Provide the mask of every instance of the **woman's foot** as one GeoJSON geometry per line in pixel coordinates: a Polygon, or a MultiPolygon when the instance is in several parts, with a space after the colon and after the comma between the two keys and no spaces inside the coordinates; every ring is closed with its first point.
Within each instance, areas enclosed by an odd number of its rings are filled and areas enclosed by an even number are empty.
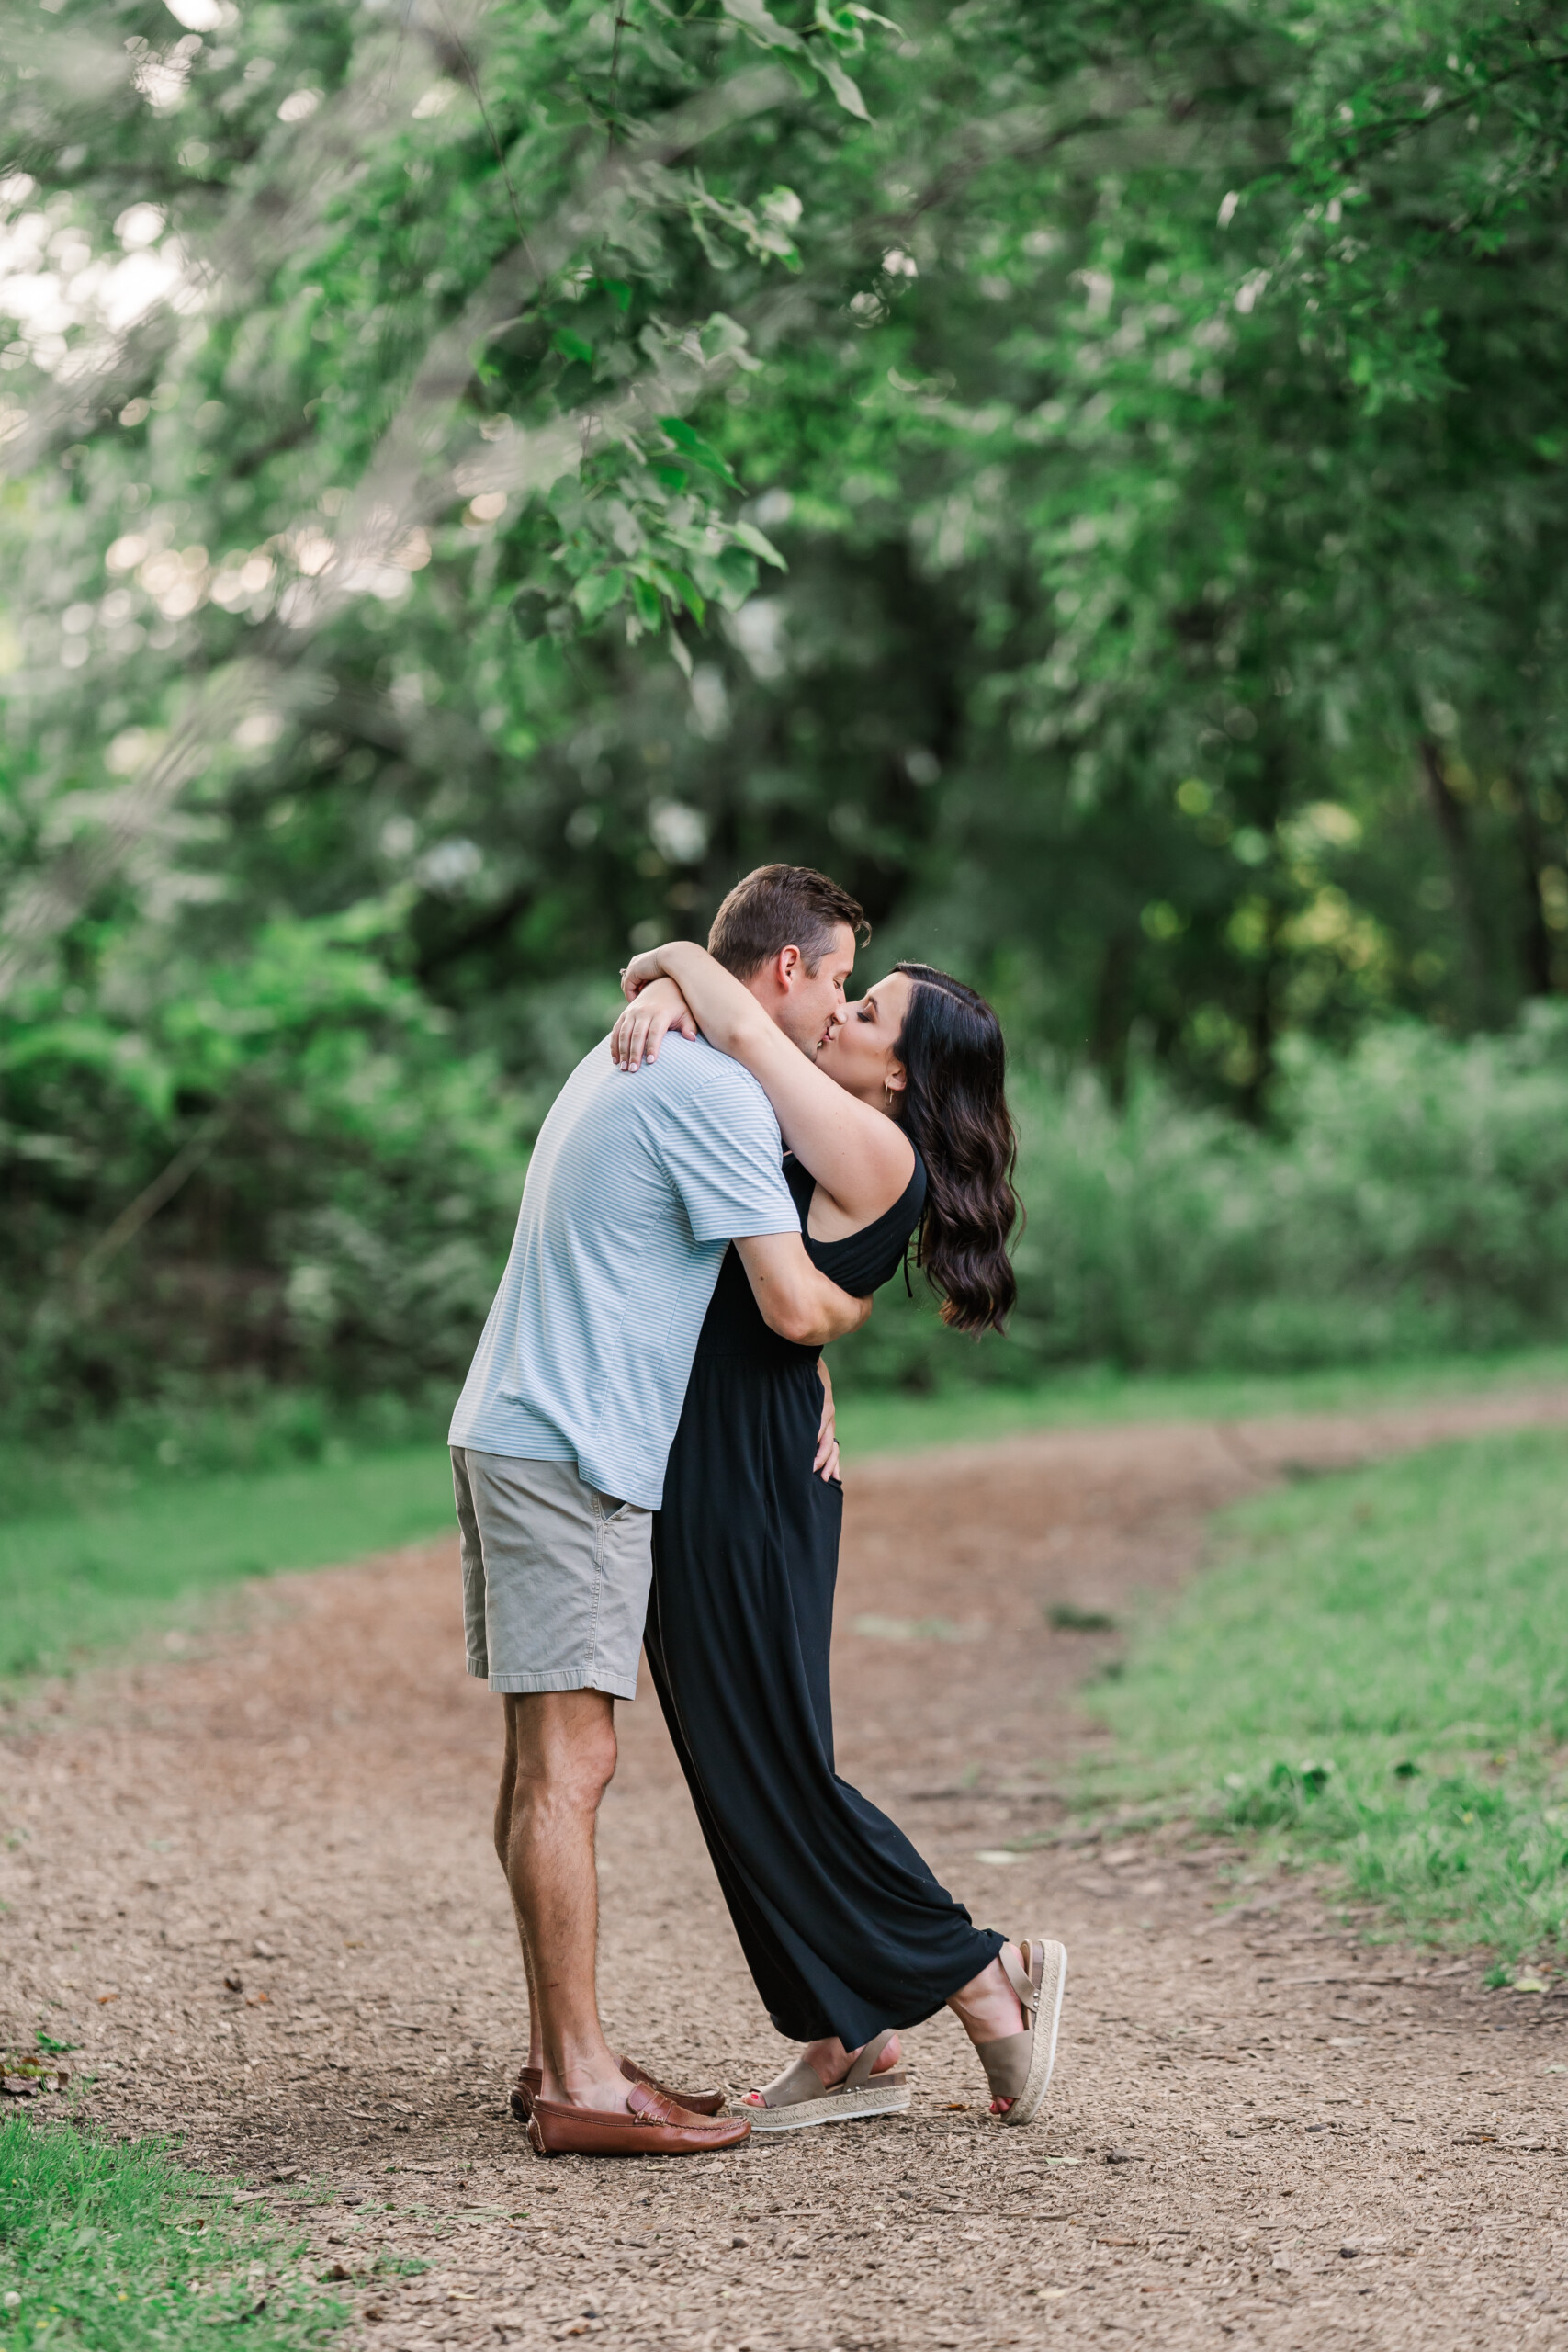
{"type": "MultiPolygon", "coordinates": [[[[947,2005],[953,2012],[975,2045],[1023,2032],[1026,2023],[1020,2000],[1009,1981],[998,1956],[987,1969],[950,1997],[947,2005]]],[[[1004,2115],[1014,2102],[1010,2099],[993,2098],[989,2105],[992,2114],[1004,2115]]],[[[1021,1958],[1016,1946],[1004,1947],[1021,1970],[1021,1958]]]]}
{"type": "MultiPolygon", "coordinates": [[[[837,2038],[820,2040],[806,2046],[799,2054],[819,2077],[825,2091],[843,2081],[859,2053],[859,2049],[850,2050],[837,2038]]],[[[901,2051],[897,2034],[891,2036],[873,2064],[872,2078],[900,2064],[901,2051]]],[[[739,2103],[743,2106],[764,2107],[768,2104],[767,2092],[783,2083],[791,2070],[786,2069],[784,2074],[762,2090],[747,2093],[739,2103]]]]}

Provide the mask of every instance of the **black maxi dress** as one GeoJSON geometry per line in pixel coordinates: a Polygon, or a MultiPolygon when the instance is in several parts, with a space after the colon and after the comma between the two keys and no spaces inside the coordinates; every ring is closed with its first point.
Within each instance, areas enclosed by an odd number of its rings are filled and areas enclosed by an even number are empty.
{"type": "MultiPolygon", "coordinates": [[[[796,2042],[836,2035],[852,2050],[882,2030],[919,2024],[987,1965],[1004,1942],[1000,1933],[978,1930],[898,1828],[835,1771],[829,1675],[843,1490],[812,1470],[822,1402],[817,1350],[784,1342],[764,1324],[737,1250],[729,1249],[703,1329],[653,1529],[654,1568],[645,1645],[656,1688],[742,1949],[775,2027],[796,2042]]],[[[818,1268],[852,1295],[866,1295],[897,1271],[923,1205],[926,1175],[919,1159],[908,1189],[890,1211],[852,1237],[806,1245],[818,1268]]],[[[805,1223],[815,1181],[791,1158],[784,1171],[805,1223]]]]}

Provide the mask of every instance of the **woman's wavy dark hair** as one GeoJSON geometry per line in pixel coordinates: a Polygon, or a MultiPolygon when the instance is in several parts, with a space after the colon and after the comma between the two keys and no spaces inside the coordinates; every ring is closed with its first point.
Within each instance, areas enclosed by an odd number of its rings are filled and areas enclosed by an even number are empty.
{"type": "Polygon", "coordinates": [[[999,1023],[988,1003],[963,983],[922,963],[897,965],[913,985],[896,1055],[908,1073],[902,1119],[926,1164],[927,1193],[916,1258],[942,1300],[942,1317],[951,1327],[978,1336],[989,1329],[1000,1332],[1016,1300],[1017,1283],[1006,1246],[1021,1211],[1012,1181],[1018,1141],[1005,1095],[1005,1048],[999,1023]]]}

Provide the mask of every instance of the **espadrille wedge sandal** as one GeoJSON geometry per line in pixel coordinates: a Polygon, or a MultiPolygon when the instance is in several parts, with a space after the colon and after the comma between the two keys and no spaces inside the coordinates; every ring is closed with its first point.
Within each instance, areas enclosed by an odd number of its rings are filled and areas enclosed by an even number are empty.
{"type": "Polygon", "coordinates": [[[1043,2106],[1053,2071],[1066,1969],[1065,1946],[1054,1940],[1032,1938],[1019,1943],[1021,1971],[1005,1948],[998,1957],[1024,2012],[1024,2031],[975,2045],[994,2098],[1012,2102],[997,2121],[1017,2127],[1032,2123],[1043,2106]]]}
{"type": "Polygon", "coordinates": [[[744,2099],[733,2103],[731,2111],[749,2118],[754,2134],[783,2132],[907,2110],[910,2105],[909,2071],[902,2063],[873,2075],[875,2062],[893,2034],[889,2029],[864,2044],[841,2083],[829,2089],[805,2057],[796,2060],[784,2075],[761,2092],[761,2106],[744,2099]]]}

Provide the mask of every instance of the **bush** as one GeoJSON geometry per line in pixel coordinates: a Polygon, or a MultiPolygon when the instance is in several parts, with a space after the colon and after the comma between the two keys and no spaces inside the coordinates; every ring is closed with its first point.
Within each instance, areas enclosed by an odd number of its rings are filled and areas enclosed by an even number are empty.
{"type": "Polygon", "coordinates": [[[1287,1043],[1270,1126],[1261,1132],[1181,1102],[1156,1075],[1144,1073],[1119,1111],[1092,1077],[1024,1078],[1013,1090],[1022,1136],[1019,1181],[1029,1220],[1017,1253],[1021,1302],[1008,1342],[974,1347],[942,1329],[928,1301],[886,1293],[870,1327],[843,1351],[847,1378],[925,1387],[966,1375],[1024,1382],[1055,1364],[1103,1361],[1134,1370],[1294,1369],[1441,1351],[1483,1351],[1559,1339],[1568,1332],[1568,1005],[1536,1003],[1513,1032],[1456,1042],[1412,1023],[1373,1029],[1346,1056],[1302,1039],[1287,1043]]]}
{"type": "Polygon", "coordinates": [[[375,1391],[408,1393],[459,1376],[487,1309],[522,1186],[529,1106],[488,1057],[454,1054],[443,1015],[367,950],[370,914],[267,925],[232,963],[194,969],[132,965],[107,973],[92,1012],[73,1009],[69,995],[29,1007],[0,1040],[0,1162],[8,1198],[0,1253],[0,1414],[14,1430],[46,1429],[138,1399],[205,1404],[217,1389],[280,1381],[345,1396],[375,1391]]]}
{"type": "MultiPolygon", "coordinates": [[[[532,1035],[515,1043],[532,1085],[508,1084],[490,1057],[455,1050],[445,1016],[368,951],[382,909],[265,927],[228,966],[109,968],[91,1014],[51,1001],[0,1036],[0,1169],[9,1195],[0,1255],[0,1423],[17,1434],[144,1408],[177,1442],[217,1398],[237,1396],[247,1426],[269,1384],[304,1389],[338,1415],[346,1400],[378,1395],[424,1399],[433,1421],[468,1364],[512,1235],[530,1135],[566,1071],[607,1023],[614,998],[577,983],[538,999],[532,1035]],[[126,1208],[182,1163],[191,1167],[168,1203],[103,1258],[126,1208]]],[[[1412,1023],[1372,1030],[1345,1057],[1303,1040],[1287,1043],[1269,1128],[1259,1131],[1186,1102],[1147,1070],[1118,1110],[1093,1077],[1025,1073],[1014,1087],[1028,1226],[1017,1250],[1021,1301],[1010,1339],[978,1346],[942,1329],[922,1280],[888,1286],[868,1328],[837,1353],[844,1386],[931,1388],[974,1378],[1027,1385],[1053,1367],[1100,1362],[1129,1370],[1283,1370],[1551,1341],[1568,1334],[1568,1006],[1538,1003],[1513,1032],[1456,1042],[1412,1023]]]]}

